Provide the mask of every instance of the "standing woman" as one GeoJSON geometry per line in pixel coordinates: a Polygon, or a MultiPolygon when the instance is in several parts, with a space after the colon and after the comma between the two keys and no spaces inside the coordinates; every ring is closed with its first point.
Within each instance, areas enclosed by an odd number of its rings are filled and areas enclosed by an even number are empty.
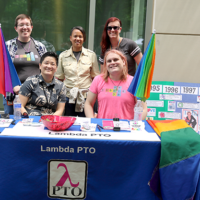
{"type": "Polygon", "coordinates": [[[107,21],[104,28],[102,36],[101,45],[101,55],[99,58],[99,62],[101,65],[101,72],[103,66],[104,60],[104,56],[107,49],[117,49],[122,51],[126,57],[127,58],[128,66],[128,74],[134,76],[136,71],[136,62],[138,66],[139,65],[142,55],[141,51],[138,45],[133,41],[131,39],[125,38],[120,37],[120,33],[122,29],[122,24],[121,20],[115,17],[110,17],[107,21]]]}
{"type": "Polygon", "coordinates": [[[55,76],[60,80],[63,81],[63,79],[67,90],[66,99],[65,112],[65,116],[78,116],[85,117],[84,110],[83,112],[84,105],[88,90],[92,82],[93,78],[99,74],[99,69],[96,54],[92,51],[83,47],[83,43],[84,43],[86,39],[86,35],[84,30],[81,26],[76,26],[71,29],[70,36],[70,40],[72,45],[70,49],[65,51],[60,54],[59,59],[59,63],[57,71],[55,76]]]}
{"type": "MultiPolygon", "coordinates": [[[[18,35],[17,37],[6,42],[6,45],[10,55],[13,63],[15,67],[20,80],[23,85],[24,82],[29,76],[36,75],[40,74],[39,65],[40,59],[45,52],[46,52],[46,50],[45,46],[41,43],[35,40],[30,36],[33,28],[32,20],[31,19],[28,15],[24,14],[21,14],[17,16],[15,20],[15,24],[14,28],[18,35]]],[[[9,101],[7,101],[3,97],[4,112],[7,114],[13,114],[12,97],[11,93],[10,92],[7,96],[7,97],[9,101]]],[[[19,94],[20,86],[14,86],[13,90],[15,94],[19,94]]]]}

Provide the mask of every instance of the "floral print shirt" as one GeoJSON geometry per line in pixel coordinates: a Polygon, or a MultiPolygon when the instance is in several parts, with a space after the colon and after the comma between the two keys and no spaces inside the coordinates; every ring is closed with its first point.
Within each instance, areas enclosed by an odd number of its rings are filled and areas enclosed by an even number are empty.
{"type": "Polygon", "coordinates": [[[51,83],[46,83],[43,78],[41,74],[39,75],[35,75],[27,78],[23,85],[21,86],[19,94],[23,95],[24,96],[29,97],[28,101],[25,107],[29,115],[39,116],[44,115],[49,115],[54,114],[57,108],[58,103],[65,103],[66,101],[66,89],[63,83],[54,77],[51,83]]]}

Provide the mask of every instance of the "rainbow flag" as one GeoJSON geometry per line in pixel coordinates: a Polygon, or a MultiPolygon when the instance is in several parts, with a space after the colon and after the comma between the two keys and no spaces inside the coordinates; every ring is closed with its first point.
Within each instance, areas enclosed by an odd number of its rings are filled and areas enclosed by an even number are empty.
{"type": "Polygon", "coordinates": [[[13,90],[14,87],[18,85],[21,85],[21,83],[18,76],[16,71],[15,66],[14,66],[9,53],[6,46],[5,41],[1,27],[0,28],[0,68],[1,72],[0,79],[0,93],[6,96],[6,92],[9,92],[14,93],[13,90]]]}
{"type": "Polygon", "coordinates": [[[158,165],[154,171],[152,178],[149,183],[150,187],[155,194],[161,199],[166,200],[178,199],[185,200],[200,200],[200,136],[183,120],[165,120],[161,121],[157,120],[147,120],[148,122],[159,136],[161,137],[161,152],[160,161],[158,165]]]}
{"type": "Polygon", "coordinates": [[[156,50],[155,47],[155,33],[153,33],[148,45],[140,62],[133,80],[132,81],[128,89],[129,92],[143,101],[144,101],[150,97],[151,85],[153,76],[155,61],[156,50]]]}

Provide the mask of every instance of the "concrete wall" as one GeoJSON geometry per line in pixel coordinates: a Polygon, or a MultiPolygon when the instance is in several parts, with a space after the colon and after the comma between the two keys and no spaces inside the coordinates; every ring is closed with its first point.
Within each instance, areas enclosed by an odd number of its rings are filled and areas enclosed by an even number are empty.
{"type": "Polygon", "coordinates": [[[200,83],[200,20],[200,0],[154,0],[154,7],[155,17],[152,21],[152,28],[154,27],[156,30],[156,52],[157,50],[154,74],[153,81],[174,81],[181,82],[200,83]]]}

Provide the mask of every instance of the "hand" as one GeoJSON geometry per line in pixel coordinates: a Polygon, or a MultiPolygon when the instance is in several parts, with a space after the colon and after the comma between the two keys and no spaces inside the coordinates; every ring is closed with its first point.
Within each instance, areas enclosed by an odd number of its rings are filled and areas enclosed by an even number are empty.
{"type": "Polygon", "coordinates": [[[13,89],[14,93],[18,95],[19,91],[21,86],[15,86],[13,89]]]}

